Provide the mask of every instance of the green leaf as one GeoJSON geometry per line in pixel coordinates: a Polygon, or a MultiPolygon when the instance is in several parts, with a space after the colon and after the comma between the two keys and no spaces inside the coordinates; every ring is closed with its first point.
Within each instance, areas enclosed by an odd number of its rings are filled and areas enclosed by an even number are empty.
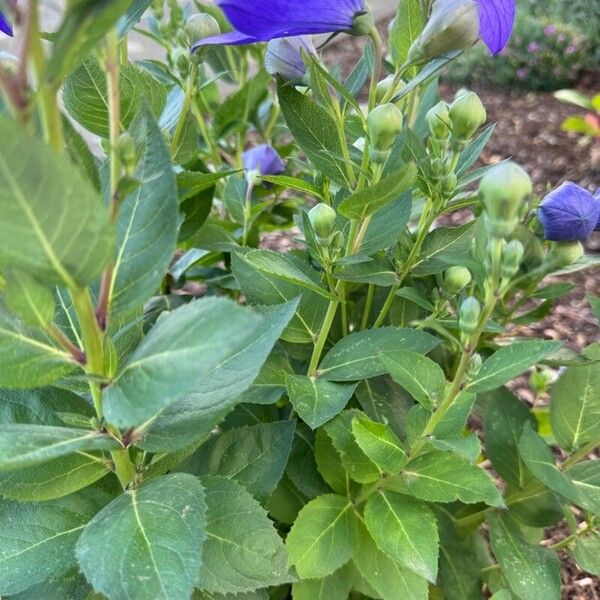
{"type": "Polygon", "coordinates": [[[352,432],[357,444],[361,449],[379,468],[388,473],[393,474],[397,474],[406,465],[407,459],[405,451],[400,440],[393,431],[387,424],[378,423],[366,417],[358,416],[352,420],[352,432]]]}
{"type": "Polygon", "coordinates": [[[342,157],[342,151],[335,123],[331,116],[321,107],[307,96],[298,91],[292,86],[288,84],[281,84],[278,88],[278,95],[283,115],[288,126],[296,142],[316,168],[336,183],[343,186],[348,185],[346,178],[346,171],[342,157]]]}
{"type": "Polygon", "coordinates": [[[316,433],[314,453],[318,471],[333,491],[341,495],[346,494],[348,486],[348,476],[341,461],[341,459],[331,439],[324,428],[319,428],[316,433]]]}
{"type": "Polygon", "coordinates": [[[503,506],[504,502],[500,493],[490,478],[480,467],[471,464],[464,458],[452,453],[435,451],[418,456],[403,470],[403,478],[410,492],[418,498],[432,502],[451,502],[457,500],[467,504],[471,503],[484,502],[491,506],[503,506]]]}
{"type": "Polygon", "coordinates": [[[271,276],[302,288],[306,288],[330,300],[334,300],[338,298],[325,289],[311,278],[305,275],[285,254],[281,254],[268,250],[252,250],[244,254],[244,261],[258,271],[266,275],[271,276]]]}
{"type": "Polygon", "coordinates": [[[600,515],[600,461],[596,460],[588,460],[575,465],[569,468],[566,472],[573,482],[578,492],[578,499],[577,504],[596,515],[600,515]]]}
{"type": "Polygon", "coordinates": [[[590,534],[592,535],[577,538],[575,546],[573,550],[573,557],[580,568],[595,576],[600,576],[600,537],[596,534],[590,534]]]}
{"type": "Polygon", "coordinates": [[[38,600],[42,598],[46,600],[96,600],[93,589],[78,570],[74,568],[63,575],[38,583],[17,594],[11,595],[11,600],[38,600]]]}
{"type": "Polygon", "coordinates": [[[331,381],[352,381],[372,377],[386,373],[386,369],[380,360],[381,355],[392,351],[403,350],[422,354],[426,354],[439,344],[438,339],[424,332],[415,330],[391,327],[380,328],[353,333],[341,339],[327,354],[319,366],[318,376],[331,381]]]}
{"type": "Polygon", "coordinates": [[[565,370],[551,389],[550,416],[553,432],[559,445],[566,450],[575,449],[592,440],[600,440],[600,369],[597,364],[583,367],[570,367],[565,370]]]}
{"type": "Polygon", "coordinates": [[[100,274],[110,257],[114,246],[114,232],[100,195],[67,158],[58,155],[11,120],[0,119],[0,138],[3,142],[0,148],[0,211],[3,216],[0,222],[0,269],[8,267],[25,271],[45,283],[63,285],[73,288],[89,284],[100,274]]]}
{"type": "Polygon", "coordinates": [[[578,501],[578,493],[574,484],[565,473],[561,472],[557,466],[551,449],[537,433],[535,432],[530,423],[526,423],[521,436],[519,444],[519,451],[526,465],[534,476],[552,490],[576,502],[578,501]]]}
{"type": "Polygon", "coordinates": [[[417,39],[425,24],[419,0],[403,0],[399,5],[394,24],[390,33],[389,44],[393,62],[396,67],[400,67],[406,62],[409,50],[413,42],[417,39]]]}
{"type": "Polygon", "coordinates": [[[4,596],[18,593],[39,582],[59,576],[75,566],[74,546],[82,531],[88,522],[108,499],[107,495],[100,489],[95,487],[60,499],[41,503],[22,503],[10,501],[0,502],[0,593],[4,596]]]}
{"type": "Polygon", "coordinates": [[[224,361],[241,351],[260,325],[261,319],[251,311],[225,299],[208,298],[194,301],[162,317],[143,340],[113,381],[104,391],[104,414],[109,422],[122,427],[129,427],[139,425],[170,404],[183,398],[195,390],[204,377],[224,361]]]}
{"type": "Polygon", "coordinates": [[[446,383],[445,375],[441,367],[431,359],[413,352],[399,351],[380,353],[380,359],[394,380],[410,393],[420,404],[429,409],[437,404],[443,395],[446,383]]]}
{"type": "Polygon", "coordinates": [[[355,417],[366,416],[360,411],[353,409],[343,412],[325,426],[325,430],[339,454],[344,467],[352,479],[360,483],[370,483],[378,480],[381,474],[380,470],[368,456],[366,455],[358,444],[352,433],[352,422],[355,417]]]}
{"type": "MultiPolygon", "coordinates": [[[[66,110],[72,118],[90,132],[104,138],[109,138],[109,100],[105,72],[96,58],[90,56],[66,79],[63,88],[63,99],[66,110]]],[[[146,71],[131,63],[120,65],[119,81],[120,95],[120,118],[122,129],[128,129],[143,106],[147,106],[155,117],[159,116],[166,102],[166,89],[146,71]]]]}
{"type": "Polygon", "coordinates": [[[559,600],[561,583],[560,576],[560,563],[555,552],[537,545],[531,545],[524,540],[516,524],[507,517],[492,515],[488,519],[490,526],[490,537],[492,550],[513,592],[520,598],[528,600],[559,600]]]}
{"type": "Polygon", "coordinates": [[[255,381],[273,346],[292,317],[298,304],[296,299],[286,304],[260,309],[262,320],[259,326],[238,352],[219,362],[202,378],[193,393],[167,407],[155,419],[140,444],[146,450],[155,451],[159,450],[170,451],[180,449],[200,440],[208,434],[242,398],[241,394],[255,381]]]}
{"type": "Polygon", "coordinates": [[[380,550],[363,524],[359,523],[357,540],[353,554],[353,560],[356,567],[362,576],[384,600],[427,600],[429,597],[427,580],[421,577],[390,558],[380,550]]]}
{"type": "Polygon", "coordinates": [[[356,192],[341,202],[338,207],[339,213],[350,219],[363,219],[374,214],[396,199],[405,201],[408,199],[402,194],[412,187],[416,179],[417,169],[415,163],[409,163],[403,167],[373,186],[356,192]]]}
{"type": "Polygon", "coordinates": [[[30,326],[45,327],[53,320],[55,309],[55,303],[54,298],[50,290],[25,272],[10,270],[5,275],[5,285],[2,291],[7,307],[25,323],[30,326]]]}
{"type": "Polygon", "coordinates": [[[366,527],[379,548],[393,560],[417,574],[432,582],[436,581],[438,565],[439,540],[435,516],[425,503],[395,492],[380,489],[376,494],[372,495],[366,503],[364,515],[366,527]]]}
{"type": "Polygon", "coordinates": [[[152,0],[133,0],[125,13],[120,18],[118,22],[118,34],[119,38],[123,38],[141,19],[145,11],[150,5],[152,0]]]}
{"type": "Polygon", "coordinates": [[[194,476],[176,473],[157,478],[140,487],[128,490],[105,507],[87,524],[77,543],[76,553],[79,566],[95,589],[115,600],[155,598],[165,600],[188,600],[195,586],[202,560],[202,547],[206,537],[206,510],[203,487],[194,476]]]}
{"type": "Polygon", "coordinates": [[[290,454],[294,432],[294,421],[281,421],[270,423],[264,423],[249,427],[228,430],[213,438],[202,446],[186,463],[184,470],[200,477],[207,475],[217,475],[234,479],[256,497],[265,498],[274,490],[282,476],[290,454]]]}
{"type": "Polygon", "coordinates": [[[344,564],[351,558],[357,532],[357,523],[352,504],[348,499],[332,494],[318,496],[303,507],[289,533],[286,542],[291,565],[295,566],[299,576],[303,579],[320,578],[331,574],[344,564]]]}
{"type": "Polygon", "coordinates": [[[139,163],[134,177],[142,183],[125,198],[119,210],[117,224],[117,245],[110,291],[110,303],[112,318],[127,315],[145,303],[157,291],[174,254],[177,240],[179,220],[177,191],[169,151],[164,141],[162,133],[149,111],[144,108],[132,125],[130,132],[139,151],[139,163]]]}
{"type": "Polygon", "coordinates": [[[291,402],[298,414],[313,430],[330,420],[342,411],[354,393],[356,385],[343,385],[312,377],[298,375],[286,374],[287,391],[291,402]]]}
{"type": "Polygon", "coordinates": [[[286,473],[289,478],[303,495],[310,499],[329,491],[328,487],[318,471],[315,456],[315,433],[305,424],[298,420],[296,427],[291,451],[286,469],[286,473]]]}
{"type": "Polygon", "coordinates": [[[477,376],[467,385],[466,390],[473,392],[480,392],[492,390],[503,385],[524,372],[527,369],[537,364],[562,346],[562,342],[544,341],[532,341],[518,342],[499,349],[489,358],[485,361],[477,376]]]}
{"type": "Polygon", "coordinates": [[[260,590],[237,594],[225,594],[211,593],[199,590],[196,590],[192,596],[192,600],[269,600],[269,596],[267,590],[260,590]]]}
{"type": "Polygon", "coordinates": [[[294,583],[292,587],[292,595],[294,600],[347,600],[350,591],[352,586],[352,579],[350,571],[348,567],[342,567],[332,574],[320,579],[306,579],[300,582],[294,583]]]}
{"type": "Polygon", "coordinates": [[[207,521],[206,531],[207,537],[203,551],[203,562],[197,587],[207,592],[227,593],[235,594],[289,582],[293,579],[288,574],[287,562],[288,558],[284,545],[264,510],[257,501],[234,480],[210,476],[201,479],[206,489],[207,521]]]}
{"type": "Polygon", "coordinates": [[[271,183],[290,189],[310,194],[318,198],[322,198],[322,194],[321,190],[311,183],[298,178],[282,175],[268,175],[260,177],[263,181],[271,183]]]}
{"type": "Polygon", "coordinates": [[[121,444],[112,436],[95,431],[62,427],[52,427],[41,425],[15,424],[0,425],[0,471],[10,471],[52,460],[57,457],[83,450],[107,450],[120,448],[121,444]]]}

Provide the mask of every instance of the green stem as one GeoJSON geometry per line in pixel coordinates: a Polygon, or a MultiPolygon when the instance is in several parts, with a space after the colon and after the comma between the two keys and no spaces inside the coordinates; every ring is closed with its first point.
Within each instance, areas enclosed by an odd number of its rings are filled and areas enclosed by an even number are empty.
{"type": "Polygon", "coordinates": [[[373,302],[375,287],[373,284],[369,284],[368,288],[367,295],[360,328],[362,330],[366,329],[368,325],[368,322],[373,302]]]}
{"type": "Polygon", "coordinates": [[[314,375],[316,371],[326,342],[334,320],[340,301],[338,300],[331,300],[321,328],[314,347],[308,369],[309,376],[314,375]]]}
{"type": "Polygon", "coordinates": [[[251,180],[247,184],[246,196],[244,208],[244,220],[243,229],[242,246],[246,246],[247,244],[251,223],[252,201],[252,197],[254,188],[254,184],[251,180]]]}
{"type": "Polygon", "coordinates": [[[187,117],[190,111],[192,103],[194,100],[197,84],[197,75],[198,73],[196,64],[193,61],[186,83],[182,107],[177,124],[176,129],[171,142],[171,150],[173,157],[177,154],[186,123],[187,117]]]}
{"type": "Polygon", "coordinates": [[[356,180],[352,164],[345,132],[345,125],[339,104],[333,97],[331,103],[334,112],[335,122],[342,153],[344,160],[346,173],[346,177],[351,187],[354,188],[356,184],[356,180]]]}
{"type": "Polygon", "coordinates": [[[209,133],[204,117],[197,103],[192,101],[191,110],[195,118],[201,135],[208,147],[211,157],[215,165],[219,166],[222,162],[218,147],[209,133]]]}
{"type": "Polygon", "coordinates": [[[376,97],[377,87],[380,77],[383,58],[382,43],[381,38],[375,25],[369,33],[369,34],[374,50],[374,68],[370,84],[368,106],[370,112],[376,106],[376,97]]]}

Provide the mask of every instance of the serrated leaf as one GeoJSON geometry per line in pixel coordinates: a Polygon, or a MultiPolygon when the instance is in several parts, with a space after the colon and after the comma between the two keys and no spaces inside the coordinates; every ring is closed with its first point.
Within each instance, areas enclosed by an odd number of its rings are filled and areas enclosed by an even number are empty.
{"type": "Polygon", "coordinates": [[[105,507],[87,524],[77,543],[76,552],[78,563],[87,578],[97,590],[116,600],[146,599],[150,597],[163,600],[188,600],[198,579],[198,573],[202,560],[202,548],[206,535],[206,510],[203,487],[194,476],[179,473],[162,476],[140,487],[128,490],[105,507]]]}
{"type": "Polygon", "coordinates": [[[319,428],[316,433],[314,453],[318,471],[333,491],[341,495],[346,494],[349,482],[347,474],[341,461],[341,459],[331,439],[324,428],[319,428]]]}
{"type": "Polygon", "coordinates": [[[425,503],[395,492],[380,489],[376,494],[372,495],[366,503],[364,515],[366,527],[379,548],[393,560],[417,574],[432,582],[436,581],[438,565],[439,539],[435,516],[425,503]]]}
{"type": "Polygon", "coordinates": [[[405,63],[408,57],[408,53],[411,46],[418,37],[424,26],[424,18],[419,0],[403,0],[399,5],[397,13],[392,30],[391,30],[389,42],[391,55],[395,66],[400,67],[405,63]]]}
{"type": "Polygon", "coordinates": [[[286,549],[268,517],[266,512],[252,496],[234,480],[209,476],[201,479],[206,491],[207,521],[206,529],[207,537],[203,550],[203,562],[197,587],[209,593],[236,594],[289,582],[293,579],[288,573],[286,549]]]}
{"type": "Polygon", "coordinates": [[[393,474],[397,474],[406,465],[407,459],[405,451],[401,441],[388,425],[370,420],[365,416],[356,416],[352,421],[352,432],[357,444],[362,450],[379,468],[388,473],[393,474]]]}
{"type": "Polygon", "coordinates": [[[348,561],[351,557],[357,531],[357,523],[351,502],[346,498],[328,493],[313,500],[303,507],[289,533],[286,542],[291,565],[295,566],[300,577],[304,579],[320,578],[331,574],[348,561]]]}
{"type": "Polygon", "coordinates": [[[302,581],[294,583],[292,587],[292,596],[294,600],[347,600],[350,591],[352,587],[352,579],[350,571],[348,567],[342,567],[330,575],[319,579],[306,579],[302,581]]]}
{"type": "Polygon", "coordinates": [[[9,270],[5,275],[5,285],[2,291],[6,306],[16,315],[28,325],[43,328],[53,320],[55,309],[55,303],[54,298],[50,290],[28,274],[22,271],[9,270]]]}

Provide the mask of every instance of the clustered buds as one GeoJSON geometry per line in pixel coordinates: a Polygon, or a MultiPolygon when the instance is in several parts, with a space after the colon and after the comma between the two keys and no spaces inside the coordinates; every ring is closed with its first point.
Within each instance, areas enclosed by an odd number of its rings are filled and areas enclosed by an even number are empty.
{"type": "Polygon", "coordinates": [[[308,214],[309,220],[317,237],[317,241],[321,246],[326,247],[330,245],[335,229],[337,216],[335,209],[324,203],[320,203],[313,207],[308,214]]]}
{"type": "Polygon", "coordinates": [[[478,129],[486,122],[487,118],[486,110],[478,95],[471,91],[462,90],[458,92],[454,100],[449,109],[449,114],[452,130],[452,144],[455,150],[462,151],[478,129]]]}
{"type": "Polygon", "coordinates": [[[369,113],[367,120],[370,145],[369,150],[369,154],[372,160],[377,163],[382,163],[386,161],[390,154],[392,146],[402,129],[403,123],[403,115],[399,108],[393,104],[388,103],[377,107],[369,113]]]}

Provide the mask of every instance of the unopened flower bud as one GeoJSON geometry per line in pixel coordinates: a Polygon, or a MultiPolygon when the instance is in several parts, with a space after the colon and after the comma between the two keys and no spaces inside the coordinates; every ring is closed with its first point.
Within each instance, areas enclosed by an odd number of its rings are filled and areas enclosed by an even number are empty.
{"type": "Polygon", "coordinates": [[[549,266],[553,268],[563,268],[571,265],[579,261],[583,257],[585,252],[582,243],[577,241],[578,242],[561,242],[555,243],[549,252],[546,258],[546,261],[549,266]]]}
{"type": "Polygon", "coordinates": [[[436,0],[433,6],[430,18],[419,37],[410,48],[407,61],[412,64],[422,64],[452,51],[466,49],[474,45],[479,37],[479,16],[477,3],[472,0],[436,0]]]}
{"type": "Polygon", "coordinates": [[[522,243],[518,240],[512,240],[506,244],[503,249],[501,265],[501,277],[511,279],[518,273],[525,251],[522,243]]]}
{"type": "Polygon", "coordinates": [[[515,163],[510,161],[499,164],[486,174],[482,180],[479,189],[480,198],[486,212],[486,227],[490,236],[496,238],[508,237],[516,227],[521,209],[528,196],[532,193],[532,185],[531,180],[525,171],[515,163]]]}
{"type": "Polygon", "coordinates": [[[442,178],[442,193],[445,198],[451,198],[456,191],[458,184],[458,178],[455,173],[451,173],[442,178]]]}
{"type": "Polygon", "coordinates": [[[471,358],[468,369],[467,374],[467,378],[471,380],[475,378],[479,373],[481,369],[483,363],[483,359],[479,353],[475,353],[471,358]]]}
{"type": "Polygon", "coordinates": [[[487,120],[487,114],[485,108],[478,95],[471,91],[458,94],[450,106],[449,113],[451,123],[453,140],[457,145],[457,149],[462,149],[475,133],[487,120]]]}
{"type": "Polygon", "coordinates": [[[479,301],[475,297],[469,296],[461,304],[459,312],[459,327],[462,332],[466,334],[471,334],[475,332],[479,324],[479,320],[481,315],[481,309],[479,301]]]}
{"type": "MultiPolygon", "coordinates": [[[[375,23],[374,18],[372,13],[366,12],[361,12],[353,19],[353,23],[352,28],[347,32],[350,34],[359,37],[367,35],[375,28],[375,23]]],[[[310,15],[307,17],[310,18],[310,15]]]]}
{"type": "Polygon", "coordinates": [[[450,136],[451,130],[451,126],[449,109],[449,105],[444,101],[441,101],[433,107],[426,113],[426,120],[432,137],[438,140],[446,140],[450,136]]]}
{"type": "Polygon", "coordinates": [[[336,211],[331,207],[324,203],[320,203],[311,209],[308,214],[309,219],[317,237],[317,240],[321,245],[326,246],[331,242],[331,237],[335,230],[336,218],[336,211]]]}
{"type": "Polygon", "coordinates": [[[403,123],[403,116],[401,111],[393,104],[387,103],[376,108],[369,113],[367,120],[368,124],[370,147],[370,156],[374,162],[385,162],[396,139],[401,131],[403,123]]]}
{"type": "Polygon", "coordinates": [[[380,103],[386,97],[392,97],[404,87],[407,84],[402,80],[393,88],[395,77],[394,75],[390,75],[384,79],[377,84],[376,97],[377,102],[380,103]]]}
{"type": "Polygon", "coordinates": [[[206,13],[198,13],[189,18],[186,23],[185,28],[190,44],[193,44],[202,39],[219,35],[221,31],[219,24],[215,18],[206,13]]]}
{"type": "Polygon", "coordinates": [[[446,168],[445,164],[443,160],[439,158],[434,158],[436,159],[431,160],[430,166],[431,172],[431,177],[433,181],[437,182],[441,180],[445,176],[446,172],[446,168]]]}
{"type": "Polygon", "coordinates": [[[118,152],[122,163],[128,175],[130,175],[136,170],[138,159],[138,155],[134,140],[128,132],[124,132],[120,137],[118,141],[118,152]]]}
{"type": "Polygon", "coordinates": [[[472,278],[470,271],[466,267],[460,266],[453,266],[446,271],[444,277],[444,290],[449,296],[453,296],[465,288],[471,282],[472,278]]]}
{"type": "Polygon", "coordinates": [[[190,54],[181,47],[176,47],[173,51],[170,56],[171,62],[177,69],[179,73],[182,78],[186,78],[190,70],[190,60],[191,62],[190,54]]]}
{"type": "Polygon", "coordinates": [[[300,82],[305,78],[306,72],[306,66],[302,54],[312,55],[316,56],[316,50],[313,44],[311,36],[296,36],[298,37],[280,38],[270,41],[268,45],[265,57],[265,68],[270,75],[280,75],[283,79],[293,82],[300,82]]]}

